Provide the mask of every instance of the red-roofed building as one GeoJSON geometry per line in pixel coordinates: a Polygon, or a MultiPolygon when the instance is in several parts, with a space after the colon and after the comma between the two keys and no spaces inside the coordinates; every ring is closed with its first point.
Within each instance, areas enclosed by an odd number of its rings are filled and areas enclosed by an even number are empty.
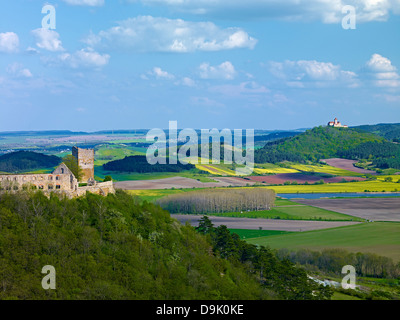
{"type": "Polygon", "coordinates": [[[339,127],[348,128],[348,126],[347,125],[343,125],[339,122],[337,118],[335,118],[334,121],[332,121],[328,122],[328,126],[335,127],[339,127]]]}

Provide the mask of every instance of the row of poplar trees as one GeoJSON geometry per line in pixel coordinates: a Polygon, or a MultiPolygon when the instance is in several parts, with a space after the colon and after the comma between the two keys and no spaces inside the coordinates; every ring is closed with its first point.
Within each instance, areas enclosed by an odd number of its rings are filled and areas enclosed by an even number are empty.
{"type": "Polygon", "coordinates": [[[275,199],[275,192],[272,190],[261,188],[252,188],[250,189],[213,189],[194,191],[171,195],[158,200],[157,204],[172,213],[200,214],[251,211],[269,210],[273,206],[275,199]]]}

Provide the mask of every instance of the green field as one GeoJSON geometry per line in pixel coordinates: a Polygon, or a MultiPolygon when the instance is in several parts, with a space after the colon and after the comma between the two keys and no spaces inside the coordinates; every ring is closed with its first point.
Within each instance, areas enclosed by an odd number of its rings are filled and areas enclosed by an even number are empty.
{"type": "Polygon", "coordinates": [[[143,155],[144,153],[133,149],[132,147],[128,147],[122,144],[116,144],[116,143],[111,146],[107,144],[101,145],[96,147],[95,156],[95,165],[100,166],[110,161],[112,161],[125,158],[127,156],[139,155],[143,155]]]}
{"type": "Polygon", "coordinates": [[[286,231],[266,230],[258,230],[238,229],[228,229],[233,233],[235,233],[239,235],[241,239],[254,238],[272,236],[280,235],[289,233],[291,233],[286,231]]]}
{"type": "Polygon", "coordinates": [[[356,217],[322,209],[305,205],[292,205],[290,206],[281,206],[275,207],[270,210],[255,211],[249,212],[210,213],[209,215],[227,217],[254,218],[274,219],[291,220],[310,220],[333,221],[363,221],[365,220],[356,217]]]}
{"type": "Polygon", "coordinates": [[[193,189],[159,189],[157,190],[127,190],[128,193],[132,195],[136,196],[141,200],[151,202],[163,197],[173,194],[182,193],[193,189]]]}
{"type": "Polygon", "coordinates": [[[250,243],[262,245],[277,249],[284,248],[291,250],[301,249],[302,248],[317,251],[329,248],[341,248],[351,252],[368,252],[392,258],[396,262],[400,261],[400,223],[388,222],[374,222],[350,226],[328,229],[278,235],[271,237],[260,237],[246,240],[250,243]]]}
{"type": "Polygon", "coordinates": [[[299,203],[296,203],[296,202],[286,199],[284,199],[277,197],[275,200],[274,206],[278,207],[281,206],[288,206],[299,205],[303,205],[299,203]]]}

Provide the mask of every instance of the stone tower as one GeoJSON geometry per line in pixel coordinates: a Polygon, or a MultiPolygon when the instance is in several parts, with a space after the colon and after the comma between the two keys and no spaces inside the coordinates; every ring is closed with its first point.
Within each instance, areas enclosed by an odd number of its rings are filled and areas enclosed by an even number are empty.
{"type": "Polygon", "coordinates": [[[86,183],[90,181],[88,180],[93,181],[94,181],[94,150],[92,149],[82,149],[77,147],[73,147],[72,150],[72,154],[77,160],[78,164],[82,170],[82,174],[81,181],[79,182],[86,183]]]}

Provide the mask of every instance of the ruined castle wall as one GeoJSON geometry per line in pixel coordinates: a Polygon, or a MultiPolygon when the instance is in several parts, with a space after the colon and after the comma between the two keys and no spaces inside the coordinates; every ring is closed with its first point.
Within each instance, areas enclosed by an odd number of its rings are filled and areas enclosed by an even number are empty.
{"type": "Polygon", "coordinates": [[[76,196],[82,196],[86,194],[86,192],[90,192],[96,194],[106,196],[111,193],[114,194],[115,192],[114,185],[112,181],[107,181],[109,182],[96,183],[96,185],[92,186],[79,187],[76,192],[76,196]]]}
{"type": "Polygon", "coordinates": [[[15,191],[31,189],[37,189],[45,191],[70,191],[77,188],[77,182],[75,178],[69,174],[22,174],[20,175],[0,175],[0,191],[15,191]]]}

